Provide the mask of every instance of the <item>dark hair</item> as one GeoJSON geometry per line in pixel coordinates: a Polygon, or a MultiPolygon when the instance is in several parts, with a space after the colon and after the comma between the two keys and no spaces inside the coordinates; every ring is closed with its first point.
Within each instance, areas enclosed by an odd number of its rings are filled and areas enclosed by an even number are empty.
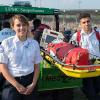
{"type": "Polygon", "coordinates": [[[3,28],[10,28],[10,23],[8,21],[4,21],[6,22],[3,22],[3,28]]]}
{"type": "Polygon", "coordinates": [[[38,28],[40,25],[41,24],[41,20],[39,19],[35,19],[33,20],[34,30],[38,28]]]}
{"type": "Polygon", "coordinates": [[[95,25],[94,30],[97,31],[97,26],[96,27],[95,25]]]}
{"type": "Polygon", "coordinates": [[[88,13],[80,13],[79,16],[79,20],[81,20],[83,18],[87,18],[87,17],[91,19],[91,15],[88,13]]]}
{"type": "Polygon", "coordinates": [[[27,17],[23,16],[25,15],[17,14],[18,15],[14,15],[10,20],[10,24],[12,28],[14,26],[14,22],[16,18],[17,19],[24,24],[28,26],[29,26],[29,23],[27,17]]]}

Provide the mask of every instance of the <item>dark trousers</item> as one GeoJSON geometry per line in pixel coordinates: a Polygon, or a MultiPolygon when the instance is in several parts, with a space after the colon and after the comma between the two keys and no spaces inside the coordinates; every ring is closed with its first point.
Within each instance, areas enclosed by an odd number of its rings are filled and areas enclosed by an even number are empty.
{"type": "Polygon", "coordinates": [[[84,78],[83,81],[83,85],[82,89],[86,96],[87,96],[88,100],[100,100],[100,96],[98,94],[100,91],[100,76],[98,77],[84,78]]]}
{"type": "Polygon", "coordinates": [[[2,91],[3,85],[5,81],[5,80],[2,74],[0,74],[0,91],[2,91]]]}
{"type": "MultiPolygon", "coordinates": [[[[34,91],[29,95],[20,94],[16,89],[16,88],[12,86],[9,82],[6,81],[4,85],[3,91],[2,94],[2,100],[36,100],[36,89],[34,89],[34,91]]],[[[27,85],[31,84],[31,83],[33,79],[33,73],[30,74],[26,76],[18,77],[16,77],[16,80],[24,86],[26,87],[27,85]]]]}

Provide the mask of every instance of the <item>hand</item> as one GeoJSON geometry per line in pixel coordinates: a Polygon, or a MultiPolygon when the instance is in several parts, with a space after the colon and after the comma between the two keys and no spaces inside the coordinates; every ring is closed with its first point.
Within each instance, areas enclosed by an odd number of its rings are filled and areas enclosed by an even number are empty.
{"type": "Polygon", "coordinates": [[[16,86],[17,91],[22,94],[24,94],[25,93],[27,89],[22,85],[18,83],[16,86]]]}
{"type": "Polygon", "coordinates": [[[35,86],[33,83],[31,84],[26,87],[27,89],[25,93],[23,94],[27,95],[31,94],[35,86]]]}

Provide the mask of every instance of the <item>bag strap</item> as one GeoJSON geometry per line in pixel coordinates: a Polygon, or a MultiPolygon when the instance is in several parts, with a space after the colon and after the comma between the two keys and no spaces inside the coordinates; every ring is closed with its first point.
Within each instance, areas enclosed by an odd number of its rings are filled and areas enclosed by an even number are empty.
{"type": "Polygon", "coordinates": [[[65,54],[63,60],[62,58],[62,62],[65,62],[66,58],[70,52],[74,50],[74,48],[73,48],[70,50],[65,54]]]}
{"type": "Polygon", "coordinates": [[[77,34],[77,39],[78,47],[81,39],[81,34],[80,33],[82,32],[78,31],[77,34]]]}
{"type": "MultiPolygon", "coordinates": [[[[79,45],[81,38],[81,34],[80,33],[82,32],[78,31],[77,34],[77,41],[79,45]]],[[[100,35],[98,31],[95,31],[96,37],[99,42],[100,40],[100,35]]]]}

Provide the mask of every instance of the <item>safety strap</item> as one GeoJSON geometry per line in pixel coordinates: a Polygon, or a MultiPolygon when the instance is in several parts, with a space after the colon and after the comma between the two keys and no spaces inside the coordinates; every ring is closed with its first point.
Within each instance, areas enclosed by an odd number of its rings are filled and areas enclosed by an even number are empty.
{"type": "Polygon", "coordinates": [[[79,45],[81,38],[81,34],[80,33],[82,32],[78,31],[77,34],[77,39],[78,45],[79,45]]]}

